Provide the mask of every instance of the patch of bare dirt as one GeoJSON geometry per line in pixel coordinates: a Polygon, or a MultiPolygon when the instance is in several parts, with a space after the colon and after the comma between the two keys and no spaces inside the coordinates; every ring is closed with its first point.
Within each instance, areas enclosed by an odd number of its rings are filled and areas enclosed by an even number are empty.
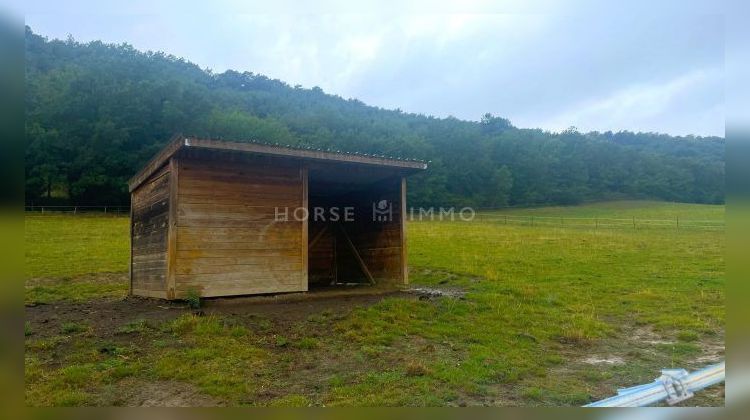
{"type": "Polygon", "coordinates": [[[406,293],[414,294],[417,295],[420,300],[424,300],[437,297],[447,297],[461,299],[465,299],[465,292],[462,290],[454,288],[445,288],[423,287],[417,287],[415,288],[410,288],[405,290],[406,293]]]}
{"type": "Polygon", "coordinates": [[[699,365],[707,365],[717,363],[724,359],[725,349],[723,344],[719,345],[712,343],[701,343],[701,347],[703,354],[695,359],[693,362],[699,365]]]}
{"type": "MultiPolygon", "coordinates": [[[[60,333],[63,324],[69,322],[83,323],[92,328],[95,335],[102,337],[114,335],[120,327],[131,322],[141,320],[160,322],[173,320],[183,314],[195,312],[182,302],[172,302],[156,299],[132,297],[121,299],[97,299],[85,302],[61,302],[28,306],[25,309],[25,318],[30,324],[35,336],[40,337],[54,336],[60,333]]],[[[311,315],[326,311],[333,314],[347,313],[356,307],[369,306],[391,296],[413,297],[413,295],[398,291],[365,290],[354,292],[330,291],[261,296],[204,299],[200,313],[207,314],[229,315],[244,318],[250,323],[259,317],[270,321],[279,326],[290,325],[306,319],[311,315]]]]}
{"type": "Polygon", "coordinates": [[[223,406],[224,403],[200,392],[193,386],[186,383],[175,381],[169,381],[147,382],[137,381],[125,387],[120,387],[120,393],[126,390],[131,394],[120,395],[114,404],[119,406],[136,407],[212,407],[223,406]]]}
{"type": "Polygon", "coordinates": [[[628,332],[628,336],[631,337],[631,341],[639,342],[654,346],[662,344],[671,344],[674,342],[665,339],[660,335],[653,331],[653,329],[649,326],[640,326],[635,328],[628,332]]]}
{"type": "Polygon", "coordinates": [[[582,359],[583,363],[594,365],[621,365],[625,363],[625,360],[621,357],[612,355],[606,356],[600,356],[592,355],[582,359]]]}

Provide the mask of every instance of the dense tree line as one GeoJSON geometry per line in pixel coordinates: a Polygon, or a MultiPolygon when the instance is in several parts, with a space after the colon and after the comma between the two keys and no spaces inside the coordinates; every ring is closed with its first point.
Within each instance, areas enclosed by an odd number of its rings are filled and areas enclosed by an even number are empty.
{"type": "Polygon", "coordinates": [[[724,200],[724,139],[715,137],[677,137],[652,133],[608,132],[580,133],[573,128],[560,133],[516,128],[508,120],[487,114],[479,122],[434,117],[368,106],[357,100],[326,94],[319,88],[305,89],[249,72],[227,71],[218,75],[177,57],[158,52],[141,52],[128,45],[49,40],[26,29],[26,202],[31,203],[128,204],[126,182],[175,132],[236,140],[249,139],[418,158],[432,160],[429,170],[413,178],[408,191],[411,205],[470,205],[486,208],[509,205],[574,204],[582,201],[618,197],[636,197],[716,204],[724,200]]]}

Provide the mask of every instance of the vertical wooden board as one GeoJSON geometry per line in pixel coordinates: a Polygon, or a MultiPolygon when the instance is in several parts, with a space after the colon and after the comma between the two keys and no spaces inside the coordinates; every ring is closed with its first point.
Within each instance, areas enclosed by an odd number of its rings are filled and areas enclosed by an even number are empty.
{"type": "Polygon", "coordinates": [[[406,285],[409,283],[408,276],[407,253],[406,234],[406,219],[407,215],[406,200],[406,177],[402,176],[401,181],[400,208],[400,231],[401,235],[400,237],[401,259],[400,263],[401,265],[401,276],[402,283],[406,285]]]}
{"type": "Polygon", "coordinates": [[[178,196],[179,174],[179,161],[177,157],[173,156],[169,162],[170,173],[169,196],[169,210],[167,240],[167,263],[166,286],[166,295],[168,299],[175,299],[176,288],[177,240],[177,218],[178,196]]]}
{"type": "Polygon", "coordinates": [[[300,172],[301,170],[302,194],[302,207],[307,210],[308,217],[305,218],[302,223],[302,265],[304,270],[303,281],[304,284],[300,285],[306,292],[309,288],[308,257],[308,222],[309,218],[308,195],[309,186],[308,183],[308,169],[305,163],[301,163],[300,172]]]}
{"type": "Polygon", "coordinates": [[[134,224],[133,215],[133,208],[134,194],[131,193],[130,211],[129,222],[129,243],[130,247],[129,266],[129,289],[128,294],[132,296],[133,294],[133,222],[134,224]]]}
{"type": "Polygon", "coordinates": [[[167,237],[168,226],[166,222],[169,204],[169,182],[170,178],[169,165],[165,165],[137,187],[131,194],[130,247],[130,292],[135,295],[150,296],[165,292],[166,259],[167,237]]]}

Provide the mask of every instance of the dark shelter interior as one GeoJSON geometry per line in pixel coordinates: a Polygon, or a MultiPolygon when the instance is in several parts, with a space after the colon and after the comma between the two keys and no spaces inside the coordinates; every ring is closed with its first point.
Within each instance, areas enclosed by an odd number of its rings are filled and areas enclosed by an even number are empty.
{"type": "Polygon", "coordinates": [[[310,288],[317,288],[350,285],[376,285],[384,282],[405,281],[406,272],[403,266],[405,249],[402,245],[403,231],[402,209],[404,189],[403,174],[391,168],[370,167],[359,165],[318,163],[310,165],[308,175],[308,210],[309,214],[308,233],[308,279],[310,288]]]}

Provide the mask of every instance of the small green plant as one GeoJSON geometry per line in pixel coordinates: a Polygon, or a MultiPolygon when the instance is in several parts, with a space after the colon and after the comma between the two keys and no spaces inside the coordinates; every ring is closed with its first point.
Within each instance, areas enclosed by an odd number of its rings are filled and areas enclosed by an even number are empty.
{"type": "Polygon", "coordinates": [[[543,396],[543,391],[541,388],[537,387],[526,387],[522,392],[522,396],[527,399],[534,401],[538,401],[542,400],[543,396]]]}
{"type": "Polygon", "coordinates": [[[74,322],[67,322],[62,325],[62,332],[66,334],[70,334],[83,332],[87,330],[87,328],[85,325],[76,323],[74,322]]]}
{"type": "Polygon", "coordinates": [[[278,335],[280,336],[276,336],[275,343],[276,346],[279,347],[285,347],[288,345],[288,341],[285,337],[278,335]]]}
{"type": "Polygon", "coordinates": [[[27,337],[33,334],[33,331],[30,322],[26,321],[24,325],[24,336],[27,337]]]}
{"type": "Polygon", "coordinates": [[[196,289],[192,288],[187,291],[186,297],[186,301],[188,305],[191,309],[200,309],[201,305],[201,299],[199,291],[196,289]]]}
{"type": "Polygon", "coordinates": [[[296,347],[300,349],[313,349],[318,348],[320,343],[317,339],[310,337],[305,337],[296,342],[295,347],[296,347]]]}
{"type": "Polygon", "coordinates": [[[122,334],[140,333],[144,332],[150,328],[151,328],[147,321],[143,319],[131,321],[126,324],[120,327],[117,331],[117,333],[122,334]]]}
{"type": "Polygon", "coordinates": [[[685,342],[691,342],[699,340],[699,336],[696,332],[692,331],[681,331],[677,336],[678,340],[685,342]]]}

